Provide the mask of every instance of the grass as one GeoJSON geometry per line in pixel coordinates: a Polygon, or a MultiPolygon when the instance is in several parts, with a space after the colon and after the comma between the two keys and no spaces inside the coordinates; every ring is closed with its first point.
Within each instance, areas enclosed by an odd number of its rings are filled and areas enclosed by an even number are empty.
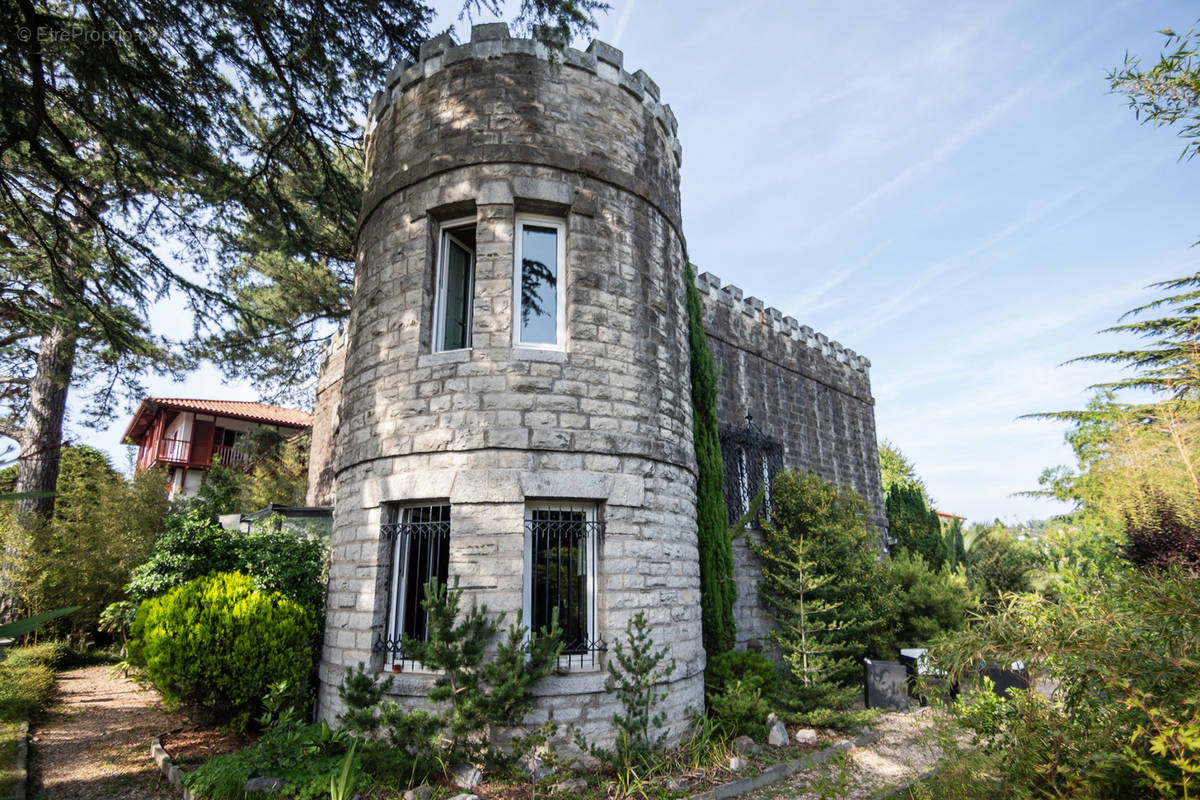
{"type": "Polygon", "coordinates": [[[17,778],[16,761],[20,724],[15,722],[0,722],[0,797],[11,797],[15,794],[17,778]]]}
{"type": "Polygon", "coordinates": [[[54,667],[63,658],[64,648],[58,643],[46,643],[32,646],[13,648],[7,652],[7,658],[0,663],[0,722],[19,722],[27,719],[35,713],[48,705],[54,696],[55,686],[54,667]]]}

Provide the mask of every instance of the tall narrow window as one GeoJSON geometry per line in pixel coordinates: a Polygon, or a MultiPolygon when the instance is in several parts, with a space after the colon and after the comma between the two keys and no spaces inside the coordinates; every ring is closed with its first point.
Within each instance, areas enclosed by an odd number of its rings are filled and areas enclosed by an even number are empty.
{"type": "Polygon", "coordinates": [[[447,582],[450,531],[450,505],[402,506],[394,505],[386,508],[382,534],[392,542],[388,626],[383,648],[394,664],[410,669],[417,665],[403,655],[403,641],[405,637],[423,641],[427,639],[427,615],[423,605],[425,585],[435,577],[442,586],[447,582]]]}
{"type": "Polygon", "coordinates": [[[443,225],[439,235],[434,334],[434,351],[457,350],[471,347],[471,332],[475,261],[475,228],[472,220],[468,223],[460,221],[443,225]]]}
{"type": "Polygon", "coordinates": [[[525,522],[526,577],[525,582],[525,618],[534,632],[549,627],[557,611],[558,623],[562,631],[563,647],[559,662],[562,667],[586,667],[594,665],[594,653],[604,648],[597,640],[596,613],[596,577],[598,526],[595,505],[537,503],[526,507],[525,522]]]}
{"type": "Polygon", "coordinates": [[[565,226],[561,220],[529,216],[518,216],[516,220],[514,290],[514,345],[544,347],[562,347],[564,343],[565,320],[564,299],[565,226]]]}

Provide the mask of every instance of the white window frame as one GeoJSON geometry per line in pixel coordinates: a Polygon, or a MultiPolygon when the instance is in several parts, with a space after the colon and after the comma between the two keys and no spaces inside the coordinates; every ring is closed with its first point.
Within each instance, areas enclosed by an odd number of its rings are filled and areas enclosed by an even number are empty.
{"type": "Polygon", "coordinates": [[[514,220],[513,322],[513,347],[553,350],[564,350],[566,341],[566,288],[567,280],[566,257],[566,221],[561,218],[529,214],[516,214],[514,220]],[[522,253],[523,229],[525,225],[553,228],[557,231],[556,327],[556,339],[555,343],[525,342],[521,339],[522,285],[522,253]]]}
{"type": "Polygon", "coordinates": [[[449,248],[445,245],[448,239],[453,238],[456,244],[470,253],[470,279],[468,287],[467,340],[473,341],[472,331],[473,325],[473,307],[476,273],[476,250],[468,247],[453,234],[455,228],[473,227],[477,224],[475,217],[465,217],[441,223],[438,227],[436,252],[437,268],[435,275],[433,341],[429,352],[456,352],[460,350],[471,350],[472,344],[462,348],[443,349],[442,342],[444,337],[446,292],[445,284],[448,266],[449,248]]]}
{"type": "MultiPolygon", "coordinates": [[[[531,511],[545,510],[584,511],[587,535],[585,546],[586,582],[584,608],[587,617],[586,634],[590,643],[599,643],[599,633],[597,613],[598,559],[599,542],[597,532],[598,504],[585,502],[559,502],[552,499],[526,501],[522,527],[527,529],[531,511]]],[[[526,643],[533,633],[534,625],[533,592],[533,565],[532,538],[526,531],[524,538],[523,620],[526,627],[526,643]]],[[[588,665],[583,664],[579,654],[559,656],[558,670],[588,671],[600,669],[600,661],[592,656],[588,665]]]]}
{"type": "MultiPolygon", "coordinates": [[[[389,569],[387,635],[391,636],[397,633],[397,622],[405,617],[407,597],[407,581],[411,576],[405,575],[405,586],[400,585],[402,565],[407,565],[409,552],[400,553],[400,537],[397,531],[393,536],[390,546],[391,563],[389,569]]],[[[395,665],[400,664],[404,672],[432,672],[419,661],[403,656],[398,638],[395,648],[385,648],[385,671],[391,671],[395,665]]],[[[385,513],[392,517],[391,525],[401,525],[405,514],[415,509],[439,506],[450,508],[450,503],[432,501],[430,502],[415,502],[389,503],[385,513]]],[[[412,547],[412,539],[407,539],[408,547],[412,547]]]]}

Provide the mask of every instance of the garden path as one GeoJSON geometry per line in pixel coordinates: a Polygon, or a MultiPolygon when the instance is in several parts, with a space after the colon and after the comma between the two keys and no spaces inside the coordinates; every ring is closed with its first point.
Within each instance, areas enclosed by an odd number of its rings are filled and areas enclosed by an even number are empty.
{"type": "Polygon", "coordinates": [[[790,778],[752,793],[744,800],[823,800],[828,797],[843,800],[873,800],[911,783],[936,765],[941,754],[936,732],[937,712],[928,706],[907,711],[886,713],[870,726],[881,737],[873,744],[849,750],[845,757],[832,759],[811,771],[797,773],[790,778]]]}
{"type": "Polygon", "coordinates": [[[109,664],[63,671],[58,674],[58,702],[35,727],[31,736],[34,784],[28,796],[50,800],[178,800],[179,794],[161,775],[149,755],[150,738],[185,724],[184,716],[164,712],[157,692],[138,686],[109,664]]]}

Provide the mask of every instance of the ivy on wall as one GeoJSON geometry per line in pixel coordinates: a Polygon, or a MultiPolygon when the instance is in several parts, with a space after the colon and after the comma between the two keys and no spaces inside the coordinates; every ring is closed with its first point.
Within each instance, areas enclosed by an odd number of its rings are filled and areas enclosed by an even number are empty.
{"type": "Polygon", "coordinates": [[[703,644],[709,658],[732,649],[735,641],[734,603],[736,599],[732,547],[723,490],[724,479],[717,420],[717,373],[705,338],[700,298],[691,266],[686,269],[690,361],[695,449],[697,464],[697,514],[703,644]]]}

